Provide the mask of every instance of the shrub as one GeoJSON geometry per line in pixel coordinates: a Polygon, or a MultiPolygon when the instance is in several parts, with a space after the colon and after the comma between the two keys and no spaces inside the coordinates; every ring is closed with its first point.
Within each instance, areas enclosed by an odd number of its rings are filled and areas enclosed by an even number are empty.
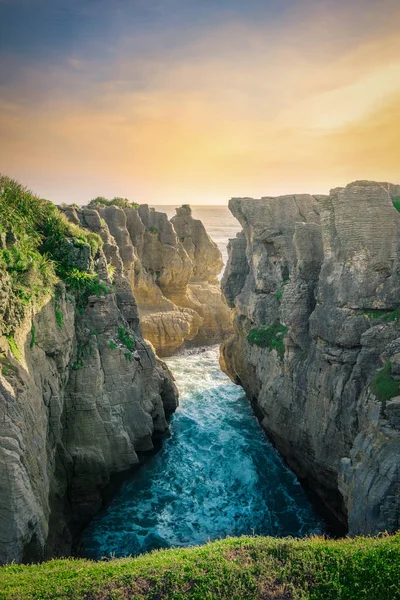
{"type": "Polygon", "coordinates": [[[139,204],[130,201],[126,198],[119,197],[115,197],[110,200],[104,197],[96,197],[89,202],[89,206],[93,207],[98,206],[116,206],[120,208],[132,208],[137,209],[139,208],[139,204]]]}
{"type": "Polygon", "coordinates": [[[76,359],[72,365],[72,370],[78,370],[84,366],[84,359],[90,356],[93,356],[93,348],[90,341],[83,344],[78,344],[77,349],[76,359]]]}
{"type": "Polygon", "coordinates": [[[154,226],[150,226],[146,228],[146,231],[152,234],[157,235],[159,232],[158,228],[154,226]]]}
{"type": "Polygon", "coordinates": [[[400,396],[400,381],[394,380],[391,374],[392,365],[390,361],[387,361],[384,366],[382,370],[378,371],[375,377],[370,386],[371,390],[374,394],[380,401],[385,402],[396,396],[400,396]]]}
{"type": "Polygon", "coordinates": [[[118,338],[121,343],[131,352],[133,351],[136,345],[136,344],[135,340],[124,327],[120,326],[119,325],[118,332],[118,338]]]}
{"type": "Polygon", "coordinates": [[[399,317],[399,309],[392,311],[384,311],[372,309],[368,311],[364,311],[361,313],[371,319],[382,319],[387,322],[398,321],[399,317]]]}
{"type": "Polygon", "coordinates": [[[283,359],[285,351],[284,338],[288,330],[288,329],[278,321],[269,326],[265,326],[257,328],[252,328],[249,333],[247,338],[249,345],[255,345],[262,348],[268,348],[271,352],[274,348],[277,352],[279,357],[283,359]]]}
{"type": "Polygon", "coordinates": [[[62,278],[67,286],[72,292],[81,297],[83,296],[87,297],[91,295],[95,295],[99,297],[103,295],[107,295],[109,292],[107,285],[103,282],[101,282],[97,274],[85,272],[74,267],[70,269],[64,270],[62,274],[62,278]]]}
{"type": "MultiPolygon", "coordinates": [[[[71,223],[55,205],[48,201],[41,199],[15,181],[5,176],[0,176],[0,233],[4,245],[0,252],[0,268],[8,272],[15,297],[13,301],[19,304],[19,314],[23,317],[27,306],[36,301],[41,302],[42,297],[52,293],[59,278],[66,279],[67,286],[76,284],[78,268],[70,277],[71,266],[68,259],[71,258],[65,248],[87,248],[88,257],[95,258],[102,245],[102,240],[97,234],[86,231],[80,227],[71,223]]],[[[99,282],[96,288],[99,292],[99,282]]],[[[90,273],[91,278],[96,277],[90,273]]]]}

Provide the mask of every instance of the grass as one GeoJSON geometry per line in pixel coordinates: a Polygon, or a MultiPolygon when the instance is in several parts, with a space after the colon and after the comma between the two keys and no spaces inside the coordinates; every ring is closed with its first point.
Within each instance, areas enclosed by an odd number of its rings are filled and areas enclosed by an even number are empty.
{"type": "Polygon", "coordinates": [[[89,206],[93,207],[100,206],[116,206],[120,208],[132,208],[137,209],[139,208],[139,204],[132,202],[125,198],[117,197],[112,198],[114,199],[108,199],[104,197],[98,197],[90,201],[89,206]]]}
{"type": "Polygon", "coordinates": [[[399,321],[399,310],[398,308],[393,311],[388,311],[376,310],[372,309],[367,311],[363,311],[361,314],[371,319],[381,319],[387,322],[399,321]]]}
{"type": "Polygon", "coordinates": [[[135,340],[123,326],[119,326],[118,329],[118,338],[121,343],[131,352],[135,349],[136,344],[135,340]]]}
{"type": "Polygon", "coordinates": [[[400,212],[400,196],[397,196],[392,199],[393,204],[397,211],[400,212]]]}
{"type": "Polygon", "coordinates": [[[82,344],[78,343],[77,348],[76,354],[76,358],[72,365],[72,369],[76,371],[84,367],[84,360],[89,357],[93,357],[93,350],[92,343],[90,340],[82,344]]]}
{"type": "Polygon", "coordinates": [[[7,341],[11,352],[14,357],[18,362],[22,362],[23,359],[22,354],[14,338],[13,334],[10,334],[12,335],[7,336],[7,341]]]}
{"type": "Polygon", "coordinates": [[[276,299],[280,301],[283,295],[284,290],[285,286],[289,283],[289,279],[285,279],[287,280],[284,280],[281,287],[276,293],[276,299]]]}
{"type": "Polygon", "coordinates": [[[400,599],[398,580],[400,569],[400,534],[392,537],[344,539],[335,541],[316,538],[299,540],[256,537],[229,538],[199,547],[158,551],[135,558],[96,562],[69,559],[28,566],[12,565],[0,568],[0,600],[125,600],[129,599],[142,600],[392,600],[400,599]]]}
{"type": "Polygon", "coordinates": [[[382,370],[378,371],[371,385],[371,390],[378,399],[383,402],[387,401],[396,396],[400,396],[400,381],[394,380],[391,374],[392,365],[390,361],[387,361],[384,366],[382,370]]]}
{"type": "MultiPolygon", "coordinates": [[[[89,275],[93,280],[93,261],[102,245],[102,239],[97,235],[71,223],[55,205],[38,197],[14,180],[5,176],[0,176],[0,275],[10,282],[13,295],[9,300],[18,305],[18,312],[22,319],[30,306],[41,303],[45,295],[53,295],[57,283],[61,278],[72,292],[79,293],[80,289],[74,286],[78,273],[84,278],[89,275]],[[78,258],[80,265],[74,264],[78,258]]],[[[4,323],[10,332],[17,328],[18,323],[4,323]]]]}
{"type": "Polygon", "coordinates": [[[56,306],[55,309],[55,316],[58,327],[61,329],[63,328],[64,318],[64,316],[60,308],[56,306]]]}
{"type": "Polygon", "coordinates": [[[271,351],[275,349],[282,360],[285,352],[284,338],[288,330],[287,328],[278,321],[276,321],[273,325],[256,328],[252,328],[249,333],[247,338],[249,345],[255,345],[262,348],[267,348],[271,351]]]}

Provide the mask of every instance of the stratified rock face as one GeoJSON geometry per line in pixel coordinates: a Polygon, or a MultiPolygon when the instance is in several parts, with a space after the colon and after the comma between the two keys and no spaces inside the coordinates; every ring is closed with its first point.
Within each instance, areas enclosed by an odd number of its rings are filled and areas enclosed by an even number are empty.
{"type": "Polygon", "coordinates": [[[223,288],[229,303],[234,309],[235,334],[222,345],[221,364],[228,374],[243,386],[258,406],[264,427],[293,470],[317,493],[336,521],[349,529],[350,534],[375,534],[383,530],[394,531],[400,528],[400,380],[400,331],[397,311],[400,305],[400,216],[391,201],[400,195],[400,186],[362,181],[331,191],[329,196],[287,196],[275,198],[230,200],[230,209],[242,225],[243,231],[230,245],[230,257],[223,280],[223,288]]]}
{"type": "MultiPolygon", "coordinates": [[[[120,237],[126,251],[122,254],[97,212],[89,209],[80,212],[80,219],[74,209],[68,209],[70,220],[81,221],[104,238],[104,251],[98,256],[96,268],[103,280],[107,281],[107,264],[115,268],[113,291],[105,295],[91,297],[82,305],[78,305],[60,289],[56,299],[49,298],[41,310],[23,321],[13,335],[21,354],[16,361],[4,336],[0,339],[0,563],[14,561],[34,561],[51,556],[67,555],[70,551],[73,538],[101,506],[103,490],[113,475],[127,470],[138,463],[138,452],[152,449],[154,440],[168,432],[167,416],[177,407],[177,393],[171,374],[142,337],[136,306],[129,281],[125,276],[124,263],[134,262],[135,253],[129,250],[128,238],[120,237]]],[[[120,221],[115,226],[115,235],[123,231],[120,221]]],[[[2,286],[0,309],[5,311],[2,286]]]]}
{"type": "MultiPolygon", "coordinates": [[[[217,246],[210,238],[201,222],[192,218],[190,207],[186,206],[177,210],[177,216],[169,221],[166,214],[150,208],[146,205],[140,205],[138,209],[109,206],[82,210],[75,214],[81,224],[99,232],[93,226],[91,213],[97,213],[106,223],[110,237],[117,245],[122,261],[122,268],[136,301],[144,338],[150,342],[160,356],[168,356],[184,345],[210,345],[218,343],[232,331],[230,311],[221,292],[218,276],[223,266],[221,254],[217,246]]],[[[71,219],[71,208],[65,211],[71,219]]]]}

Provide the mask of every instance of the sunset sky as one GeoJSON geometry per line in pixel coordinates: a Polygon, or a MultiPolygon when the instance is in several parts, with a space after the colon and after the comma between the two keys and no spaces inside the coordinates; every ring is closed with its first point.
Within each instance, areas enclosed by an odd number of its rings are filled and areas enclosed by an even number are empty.
{"type": "Polygon", "coordinates": [[[95,196],[119,196],[153,204],[226,204],[231,196],[258,196],[300,192],[320,193],[358,178],[400,182],[400,0],[0,0],[0,172],[13,176],[42,196],[56,201],[85,203],[95,196]]]}

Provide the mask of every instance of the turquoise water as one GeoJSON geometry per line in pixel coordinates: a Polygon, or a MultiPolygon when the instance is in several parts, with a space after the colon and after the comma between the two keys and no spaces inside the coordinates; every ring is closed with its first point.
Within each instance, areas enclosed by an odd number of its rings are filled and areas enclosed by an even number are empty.
{"type": "Polygon", "coordinates": [[[287,468],[266,438],[241,388],[235,385],[221,372],[218,362],[218,350],[214,348],[206,351],[177,356],[166,360],[175,376],[181,395],[179,409],[171,419],[171,436],[163,442],[162,450],[152,457],[122,486],[110,505],[92,521],[83,538],[85,556],[96,559],[112,555],[117,556],[136,555],[153,549],[201,544],[214,539],[251,533],[278,536],[290,535],[301,536],[315,532],[321,533],[324,526],[313,510],[294,474],[287,468]]]}

